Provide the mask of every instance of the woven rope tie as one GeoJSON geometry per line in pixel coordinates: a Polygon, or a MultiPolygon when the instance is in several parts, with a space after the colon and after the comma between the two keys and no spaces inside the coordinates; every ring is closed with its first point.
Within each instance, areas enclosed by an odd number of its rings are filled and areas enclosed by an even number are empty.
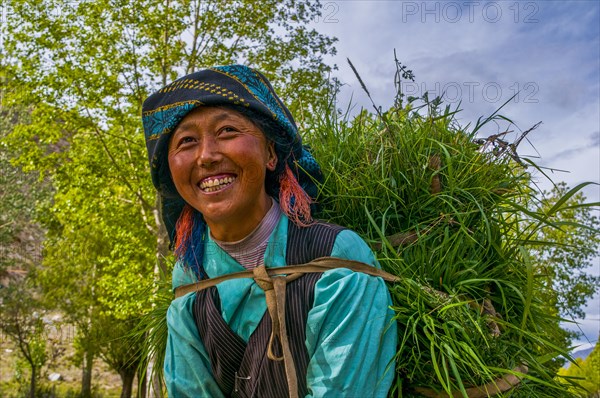
{"type": "Polygon", "coordinates": [[[286,284],[294,280],[303,275],[302,273],[296,273],[285,276],[269,276],[265,266],[260,266],[253,269],[254,279],[258,286],[264,291],[266,300],[267,308],[272,321],[272,331],[269,339],[267,355],[269,359],[276,361],[283,360],[287,379],[290,398],[298,398],[298,388],[296,370],[289,344],[285,318],[286,284]],[[283,356],[279,357],[274,354],[273,349],[275,338],[279,339],[282,348],[283,356]]]}

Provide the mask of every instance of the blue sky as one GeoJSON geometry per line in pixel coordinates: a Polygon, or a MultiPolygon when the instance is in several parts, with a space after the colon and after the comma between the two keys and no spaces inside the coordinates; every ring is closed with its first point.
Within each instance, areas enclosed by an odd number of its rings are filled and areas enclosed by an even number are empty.
{"type": "MultiPolygon", "coordinates": [[[[348,57],[358,70],[376,103],[385,109],[392,104],[395,93],[393,78],[395,70],[393,54],[395,48],[399,60],[415,72],[417,84],[403,84],[404,91],[418,96],[427,91],[438,94],[445,90],[449,102],[461,106],[460,120],[463,125],[490,114],[518,91],[520,95],[505,107],[501,113],[514,121],[512,140],[537,122],[542,121],[542,125],[528,136],[530,143],[522,142],[519,153],[539,157],[537,164],[566,171],[552,173],[553,180],[566,182],[572,187],[583,181],[600,182],[600,1],[410,1],[322,0],[323,16],[313,24],[321,32],[338,38],[338,54],[333,60],[339,68],[335,75],[346,83],[340,95],[340,106],[345,106],[352,96],[355,106],[373,109],[346,61],[348,57]]],[[[600,328],[600,298],[596,297],[588,304],[587,317],[580,325],[586,336],[580,342],[596,342],[600,328]]],[[[584,191],[589,200],[600,201],[600,187],[592,186],[584,191]]],[[[489,127],[484,133],[488,135],[507,130],[508,124],[489,127]]],[[[600,275],[600,259],[589,271],[600,275]]],[[[551,185],[541,176],[538,183],[546,190],[551,185]]]]}

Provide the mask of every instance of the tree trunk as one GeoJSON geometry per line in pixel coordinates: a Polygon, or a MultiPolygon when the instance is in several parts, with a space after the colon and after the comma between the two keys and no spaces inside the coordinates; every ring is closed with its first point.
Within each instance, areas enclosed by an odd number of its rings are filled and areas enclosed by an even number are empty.
{"type": "MultiPolygon", "coordinates": [[[[166,261],[169,251],[169,236],[161,216],[162,203],[160,195],[157,192],[154,213],[158,233],[157,237],[156,256],[157,260],[154,269],[154,274],[156,279],[160,279],[160,273],[164,275],[167,271],[166,261]]],[[[157,373],[152,371],[152,368],[156,365],[153,360],[148,365],[146,375],[152,377],[147,382],[147,397],[152,398],[162,398],[163,396],[160,380],[157,373]]],[[[162,364],[157,365],[162,367],[162,364]]]]}
{"type": "Polygon", "coordinates": [[[92,390],[91,386],[92,382],[92,375],[93,363],[94,355],[89,349],[85,351],[83,358],[82,377],[82,387],[81,394],[82,398],[92,398],[92,390]]]}
{"type": "Polygon", "coordinates": [[[36,388],[36,378],[37,380],[36,374],[37,370],[35,366],[31,363],[30,362],[31,370],[31,375],[30,384],[29,397],[31,398],[35,398],[36,388]]]}
{"type": "Polygon", "coordinates": [[[126,369],[124,370],[118,371],[122,381],[122,389],[121,393],[120,398],[131,398],[132,393],[133,389],[133,383],[136,374],[135,370],[126,369]]]}
{"type": "Polygon", "coordinates": [[[169,251],[169,237],[161,215],[162,203],[160,195],[157,192],[155,203],[154,216],[157,233],[156,260],[154,273],[158,276],[158,270],[164,274],[167,272],[166,258],[168,257],[169,251]]]}

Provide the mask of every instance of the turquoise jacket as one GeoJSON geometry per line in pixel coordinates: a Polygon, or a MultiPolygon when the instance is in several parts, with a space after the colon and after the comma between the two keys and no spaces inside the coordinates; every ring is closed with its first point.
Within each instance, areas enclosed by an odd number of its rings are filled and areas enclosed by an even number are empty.
{"type": "MultiPolygon", "coordinates": [[[[396,353],[397,333],[388,290],[382,279],[340,268],[325,272],[316,284],[313,308],[309,311],[306,329],[306,345],[310,359],[307,371],[307,382],[311,397],[386,397],[394,377],[393,357],[396,353]]],[[[190,293],[173,301],[167,315],[169,332],[164,369],[169,398],[192,397],[224,397],[211,373],[209,357],[200,339],[192,311],[196,293],[190,293]]],[[[251,278],[221,282],[217,287],[221,299],[222,315],[232,330],[247,342],[266,311],[265,294],[251,278]]],[[[379,267],[368,245],[356,234],[348,229],[338,234],[330,256],[359,261],[379,267]]],[[[209,238],[205,247],[204,267],[210,278],[246,270],[209,238]]],[[[285,267],[288,220],[283,214],[269,239],[264,262],[267,267],[285,267]]],[[[178,262],[173,272],[173,288],[196,281],[195,276],[178,262]]]]}

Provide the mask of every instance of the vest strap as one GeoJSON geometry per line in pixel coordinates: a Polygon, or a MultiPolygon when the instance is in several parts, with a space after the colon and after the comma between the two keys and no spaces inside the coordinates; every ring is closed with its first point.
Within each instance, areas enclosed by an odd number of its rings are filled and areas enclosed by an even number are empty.
{"type": "MultiPolygon", "coordinates": [[[[341,268],[346,268],[352,271],[362,273],[381,278],[388,282],[397,282],[402,279],[395,275],[391,274],[367,264],[361,262],[331,257],[321,257],[305,264],[286,266],[270,268],[266,268],[266,272],[269,276],[299,274],[298,277],[305,273],[325,272],[332,269],[341,268]]],[[[253,270],[246,271],[232,273],[213,278],[203,280],[190,284],[183,285],[176,288],[174,292],[175,298],[181,297],[189,293],[206,289],[228,280],[247,278],[255,278],[253,270]]]]}

